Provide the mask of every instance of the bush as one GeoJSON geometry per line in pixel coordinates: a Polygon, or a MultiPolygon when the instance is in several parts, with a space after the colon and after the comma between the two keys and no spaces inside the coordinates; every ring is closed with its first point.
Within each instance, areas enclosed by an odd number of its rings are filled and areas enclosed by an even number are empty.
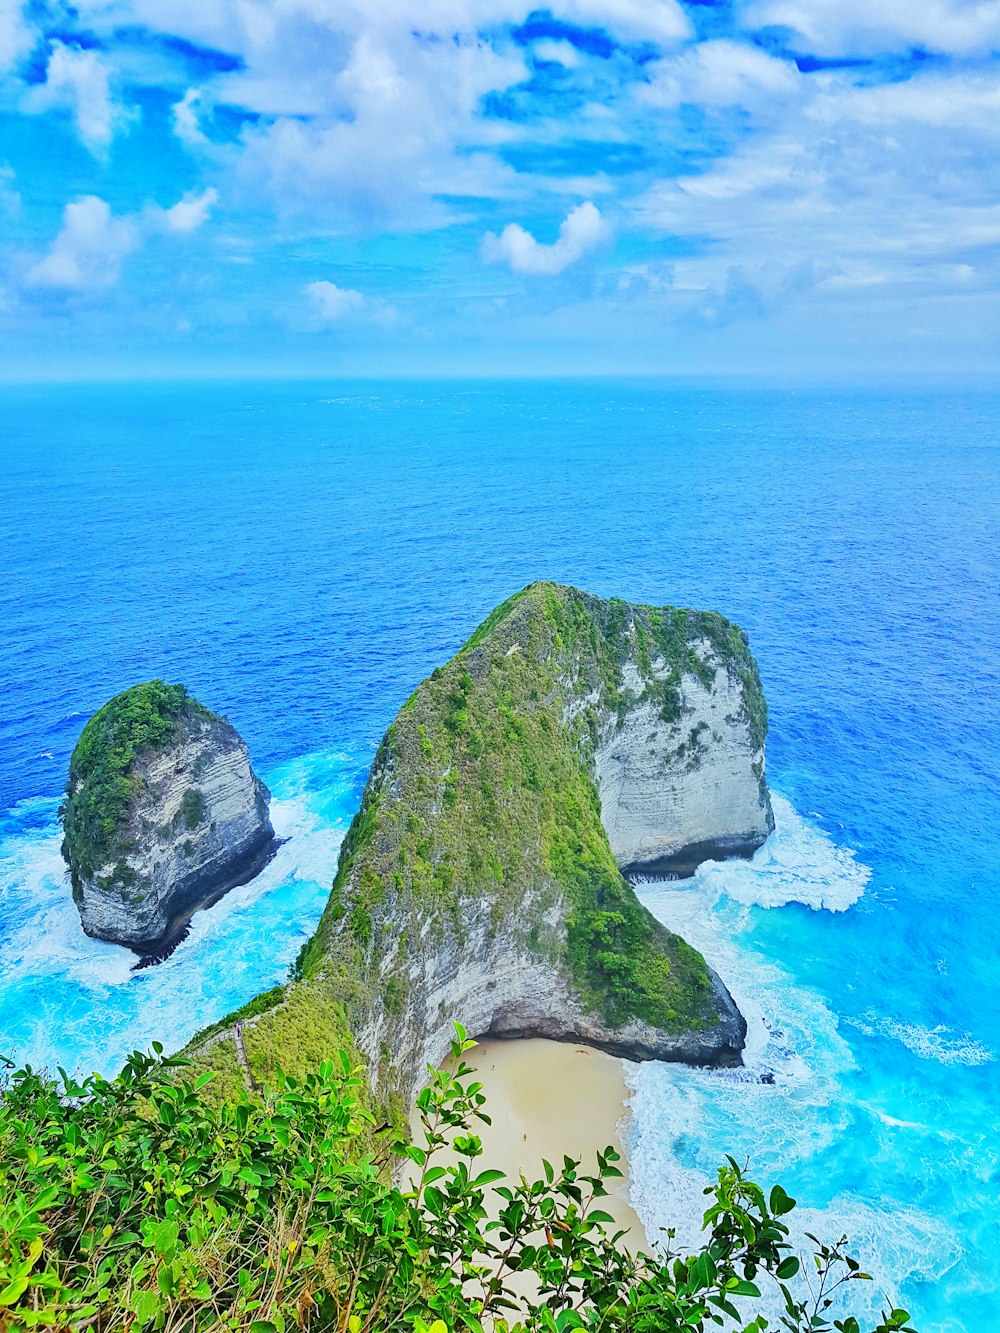
{"type": "MultiPolygon", "coordinates": [[[[837,1286],[865,1278],[840,1245],[817,1251],[812,1295],[805,1301],[794,1290],[799,1261],[791,1253],[784,1217],[795,1204],[778,1186],[767,1196],[728,1160],[710,1194],[704,1247],[692,1256],[627,1255],[599,1203],[618,1170],[612,1148],[599,1155],[594,1175],[569,1158],[531,1182],[481,1167],[482,1144],[473,1127],[487,1120],[484,1095],[460,1057],[470,1044],[459,1029],[453,1070],[433,1071],[416,1104],[422,1128],[418,1143],[397,1136],[365,1109],[363,1080],[346,1055],[298,1081],[280,1073],[263,1092],[216,1106],[201,1094],[212,1073],[190,1080],[184,1059],[134,1053],[117,1079],[52,1080],[25,1068],[10,1076],[0,1104],[0,1329],[41,1327],[114,1333],[130,1330],[234,1330],[267,1333],[296,1329],[345,1333],[448,1333],[452,1330],[636,1333],[767,1327],[754,1309],[764,1277],[782,1288],[789,1331],[861,1333],[855,1320],[829,1322],[830,1296],[837,1286]]],[[[904,1330],[909,1316],[899,1309],[884,1316],[875,1333],[904,1330]]]]}
{"type": "Polygon", "coordinates": [[[188,830],[195,830],[204,818],[207,809],[204,795],[199,788],[187,788],[183,794],[180,809],[185,824],[188,830]]]}

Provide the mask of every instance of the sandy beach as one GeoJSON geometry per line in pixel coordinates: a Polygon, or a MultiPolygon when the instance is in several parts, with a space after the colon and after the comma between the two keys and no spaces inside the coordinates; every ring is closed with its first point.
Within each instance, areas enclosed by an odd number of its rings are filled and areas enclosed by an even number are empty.
{"type": "MultiPolygon", "coordinates": [[[[596,1166],[595,1153],[610,1144],[623,1154],[622,1169],[626,1167],[618,1126],[626,1113],[627,1092],[621,1061],[599,1051],[572,1044],[535,1039],[516,1041],[483,1041],[466,1055],[466,1063],[475,1068],[485,1088],[492,1125],[482,1127],[486,1164],[517,1174],[522,1172],[531,1179],[540,1174],[543,1157],[558,1166],[565,1154],[582,1159],[584,1170],[596,1166]]],[[[629,1233],[629,1245],[646,1249],[641,1223],[628,1202],[628,1181],[621,1179],[603,1205],[629,1233]]]]}

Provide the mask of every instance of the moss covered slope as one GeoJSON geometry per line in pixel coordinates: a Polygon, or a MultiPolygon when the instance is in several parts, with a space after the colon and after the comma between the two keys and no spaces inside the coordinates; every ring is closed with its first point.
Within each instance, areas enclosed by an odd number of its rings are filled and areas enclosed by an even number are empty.
{"type": "Polygon", "coordinates": [[[478,1032],[529,1033],[586,1041],[632,1056],[730,1063],[738,1060],[745,1028],[725,988],[696,951],[655,921],[623,878],[602,822],[597,770],[602,754],[633,725],[660,726],[671,747],[663,761],[677,784],[698,782],[699,756],[711,751],[712,736],[683,739],[692,698],[713,701],[725,685],[726,723],[745,736],[745,781],[769,821],[762,766],[766,711],[755,665],[740,631],[719,615],[602,600],[553,584],[534,584],[497,608],[456,656],[422,683],[404,705],[378,751],[360,809],[343,844],[332,895],[318,929],[299,959],[296,982],[248,1008],[244,1040],[253,1066],[263,1073],[276,1061],[289,1068],[325,1055],[349,1034],[367,1057],[381,1093],[407,1092],[423,1074],[423,1062],[443,1054],[453,1019],[478,1032]]]}
{"type": "Polygon", "coordinates": [[[131,687],[113,698],[87,721],[71,757],[66,801],[61,810],[64,834],[62,852],[69,868],[75,897],[79,897],[84,881],[94,879],[103,868],[106,875],[128,877],[125,859],[132,847],[127,828],[128,809],[141,781],[135,771],[135,760],[140,752],[161,750],[171,742],[184,715],[212,716],[182,686],[157,679],[131,687]]]}
{"type": "MultiPolygon", "coordinates": [[[[241,1041],[256,1077],[266,1076],[277,1063],[294,1072],[344,1044],[361,1049],[382,1098],[405,1097],[423,1076],[424,1061],[441,1058],[455,1019],[477,1033],[531,1033],[590,1042],[629,1056],[727,1063],[739,1061],[746,1026],[723,985],[697,952],[645,911],[622,875],[601,820],[600,767],[630,728],[662,733],[656,761],[679,790],[699,781],[699,764],[723,735],[687,728],[688,716],[713,704],[740,741],[741,779],[759,805],[759,829],[745,851],[762,842],[770,822],[762,759],[767,716],[756,667],[741,631],[719,615],[606,601],[554,584],[533,584],[495,610],[455,657],[416,688],[385,735],[347,838],[323,920],[297,962],[295,982],[258,998],[241,1013],[241,1041]]],[[[232,1017],[200,1037],[201,1061],[233,1066],[232,1017]]]]}

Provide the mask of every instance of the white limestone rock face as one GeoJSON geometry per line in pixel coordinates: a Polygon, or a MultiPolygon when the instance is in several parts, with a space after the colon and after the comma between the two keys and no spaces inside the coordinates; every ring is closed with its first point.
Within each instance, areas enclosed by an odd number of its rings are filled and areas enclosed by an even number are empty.
{"type": "Polygon", "coordinates": [[[433,947],[412,948],[402,939],[383,932],[383,986],[404,976],[405,1010],[396,1017],[380,1006],[367,1009],[355,1027],[355,1037],[373,1075],[390,1050],[393,1073],[386,1087],[402,1074],[405,1094],[412,1098],[425,1083],[427,1066],[439,1066],[448,1054],[456,1020],[478,1037],[537,1038],[587,1044],[629,1060],[659,1060],[714,1067],[740,1066],[747,1028],[745,1021],[721,979],[709,969],[717,1020],[701,1031],[669,1033],[635,1018],[613,1028],[583,1003],[566,968],[558,962],[558,943],[567,930],[567,904],[544,894],[524,901],[520,917],[497,926],[488,905],[473,897],[461,901],[453,921],[435,940],[433,947]],[[542,952],[525,946],[524,922],[543,922],[542,952]]]}
{"type": "MultiPolygon", "coordinates": [[[[595,779],[601,799],[602,821],[622,873],[690,876],[703,860],[752,855],[773,829],[773,818],[766,784],[764,746],[756,740],[747,715],[744,682],[705,638],[692,647],[706,670],[700,676],[686,672],[677,684],[677,720],[665,720],[660,705],[648,697],[646,682],[633,662],[623,669],[625,713],[604,719],[594,757],[595,779]]],[[[663,659],[652,658],[651,673],[655,680],[666,680],[669,669],[663,659]]]]}
{"type": "MultiPolygon", "coordinates": [[[[245,744],[231,724],[190,701],[173,721],[168,743],[138,749],[127,773],[131,794],[102,861],[83,873],[70,852],[71,837],[64,843],[83,929],[90,936],[124,945],[143,955],[165,956],[183,935],[192,912],[217,900],[228,890],[255,877],[275,852],[275,839],[268,812],[269,792],[253,771],[245,744]]],[[[75,795],[71,778],[68,805],[75,795]]]]}

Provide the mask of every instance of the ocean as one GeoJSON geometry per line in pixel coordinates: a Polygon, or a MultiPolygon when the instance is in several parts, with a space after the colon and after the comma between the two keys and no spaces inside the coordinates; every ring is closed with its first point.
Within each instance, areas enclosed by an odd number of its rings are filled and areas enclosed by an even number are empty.
{"type": "Polygon", "coordinates": [[[0,731],[0,1050],[20,1063],[112,1072],[127,1052],[159,1038],[169,1047],[283,977],[324,905],[339,848],[381,734],[418,680],[453,652],[496,603],[535,578],[567,582],[606,596],[719,609],[748,630],[771,706],[768,764],[778,829],[753,861],[704,865],[693,880],[639,886],[650,908],[704,951],[729,985],[751,1024],[746,1071],[703,1072],[659,1065],[629,1066],[632,1198],[651,1238],[668,1225],[694,1238],[705,1186],[728,1151],[765,1183],[779,1179],[800,1202],[802,1228],[832,1241],[844,1231],[877,1280],[864,1300],[905,1303],[923,1333],[982,1333],[1000,1327],[1000,950],[1000,395],[983,392],[769,389],[622,381],[570,382],[182,384],[0,388],[0,536],[4,698],[0,731]],[[164,966],[130,974],[131,954],[83,937],[60,862],[57,811],[71,750],[87,717],[118,690],[156,675],[179,682],[238,727],[274,795],[274,825],[288,840],[263,875],[196,918],[191,937],[164,966]]]}

